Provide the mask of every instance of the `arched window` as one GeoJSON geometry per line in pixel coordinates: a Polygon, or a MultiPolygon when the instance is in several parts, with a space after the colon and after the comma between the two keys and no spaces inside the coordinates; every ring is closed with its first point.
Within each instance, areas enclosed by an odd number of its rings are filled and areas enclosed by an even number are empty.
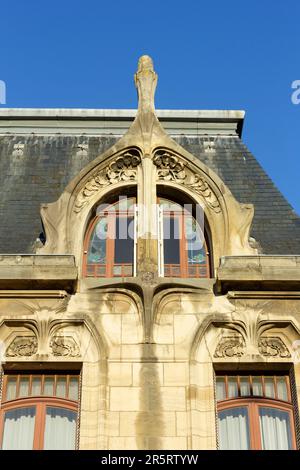
{"type": "Polygon", "coordinates": [[[136,199],[124,197],[119,199],[116,203],[100,205],[96,211],[96,215],[91,222],[86,235],[84,246],[84,257],[83,264],[84,276],[89,277],[129,277],[135,275],[136,237],[136,199]]]}
{"type": "Polygon", "coordinates": [[[197,212],[194,204],[186,204],[182,205],[178,203],[165,198],[158,198],[159,212],[159,255],[160,275],[166,277],[197,278],[205,278],[210,277],[210,266],[207,236],[204,224],[204,213],[200,206],[197,212]]]}
{"type": "Polygon", "coordinates": [[[76,436],[79,390],[79,374],[53,373],[48,370],[46,374],[16,373],[4,374],[4,382],[0,416],[0,448],[4,450],[71,450],[76,448],[76,436]]]}
{"type": "Polygon", "coordinates": [[[224,375],[216,377],[216,388],[218,415],[219,444],[221,450],[244,450],[251,449],[274,450],[288,450],[296,448],[293,410],[289,379],[288,375],[250,375],[241,373],[241,375],[224,375]]]}

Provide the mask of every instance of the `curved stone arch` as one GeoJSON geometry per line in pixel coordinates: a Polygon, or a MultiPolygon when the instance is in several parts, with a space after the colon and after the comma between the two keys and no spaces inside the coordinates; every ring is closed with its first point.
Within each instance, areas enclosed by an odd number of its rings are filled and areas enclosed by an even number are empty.
{"type": "Polygon", "coordinates": [[[70,211],[69,223],[67,227],[68,239],[72,245],[70,247],[70,251],[75,255],[76,263],[78,267],[78,274],[79,278],[82,278],[83,264],[83,252],[85,237],[96,207],[103,202],[105,203],[114,193],[116,196],[121,193],[122,189],[127,193],[129,188],[137,188],[138,184],[138,180],[133,182],[127,182],[117,183],[112,186],[105,187],[101,191],[97,192],[88,205],[85,206],[80,214],[75,214],[74,211],[70,211]],[[76,233],[72,235],[72,227],[76,224],[77,229],[76,233]]]}
{"type": "Polygon", "coordinates": [[[97,204],[113,191],[119,191],[130,186],[138,186],[140,167],[142,153],[139,147],[133,145],[126,147],[122,145],[116,145],[97,158],[80,172],[68,185],[58,200],[54,203],[42,205],[41,214],[46,234],[46,244],[38,250],[38,254],[60,254],[71,253],[75,255],[77,265],[80,266],[82,246],[86,228],[90,215],[97,204]],[[119,172],[117,167],[121,158],[125,162],[119,172]],[[130,163],[130,151],[132,155],[133,167],[130,163]]]}
{"type": "Polygon", "coordinates": [[[209,227],[211,234],[214,262],[214,266],[218,266],[218,262],[221,256],[238,255],[243,254],[247,255],[256,253],[256,250],[250,247],[249,242],[249,234],[254,213],[253,204],[240,204],[234,197],[231,192],[218,175],[208,168],[198,159],[183,149],[179,152],[174,150],[170,147],[159,147],[155,148],[152,154],[153,163],[157,166],[157,186],[162,185],[171,189],[173,188],[189,197],[191,201],[199,205],[203,208],[209,227]],[[163,162],[159,153],[165,152],[167,163],[163,162]]]}

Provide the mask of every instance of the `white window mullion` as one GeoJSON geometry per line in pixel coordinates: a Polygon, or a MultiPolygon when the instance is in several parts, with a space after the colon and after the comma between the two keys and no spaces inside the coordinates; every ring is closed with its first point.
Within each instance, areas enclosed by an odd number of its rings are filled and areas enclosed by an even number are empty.
{"type": "Polygon", "coordinates": [[[138,206],[136,203],[134,206],[134,250],[133,269],[133,276],[136,276],[137,274],[137,252],[138,232],[138,206]]]}
{"type": "Polygon", "coordinates": [[[163,241],[163,209],[161,206],[157,205],[157,220],[158,240],[158,276],[160,277],[164,277],[164,253],[163,248],[164,250],[163,241]]]}

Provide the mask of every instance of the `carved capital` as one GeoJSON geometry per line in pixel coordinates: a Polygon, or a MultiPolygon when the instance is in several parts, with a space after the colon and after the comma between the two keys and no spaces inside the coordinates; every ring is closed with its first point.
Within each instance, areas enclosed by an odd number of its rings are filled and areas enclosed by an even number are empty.
{"type": "Polygon", "coordinates": [[[57,337],[53,337],[50,343],[50,348],[54,356],[71,357],[76,357],[80,356],[80,351],[78,346],[73,337],[69,336],[65,336],[63,337],[55,336],[57,337]]]}
{"type": "Polygon", "coordinates": [[[78,195],[75,203],[74,210],[76,213],[80,212],[93,196],[102,188],[109,185],[115,184],[122,181],[129,181],[136,180],[137,174],[137,167],[141,162],[140,152],[135,147],[122,153],[109,163],[107,167],[97,172],[88,180],[83,188],[78,195]]]}
{"type": "Polygon", "coordinates": [[[218,345],[215,351],[214,356],[216,358],[225,358],[240,357],[244,355],[245,344],[243,338],[241,337],[233,336],[231,337],[224,337],[220,340],[218,345]]]}
{"type": "Polygon", "coordinates": [[[37,338],[34,336],[17,336],[12,342],[9,346],[6,351],[6,356],[9,357],[18,357],[31,356],[35,354],[36,354],[38,346],[37,338]]]}
{"type": "Polygon", "coordinates": [[[259,351],[260,354],[267,357],[275,357],[286,358],[291,357],[291,355],[288,349],[282,340],[278,337],[261,337],[259,341],[258,347],[259,351]]]}

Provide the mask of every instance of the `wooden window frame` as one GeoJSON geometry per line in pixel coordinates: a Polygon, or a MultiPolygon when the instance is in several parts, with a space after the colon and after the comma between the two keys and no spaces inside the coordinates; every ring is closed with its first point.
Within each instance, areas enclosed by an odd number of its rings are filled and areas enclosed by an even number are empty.
{"type": "Polygon", "coordinates": [[[103,211],[92,219],[90,223],[84,240],[83,253],[83,276],[86,277],[109,278],[120,277],[133,277],[135,274],[135,266],[136,262],[135,257],[135,246],[136,240],[133,240],[133,263],[115,263],[116,220],[122,218],[120,217],[132,218],[134,222],[134,233],[136,237],[136,218],[137,214],[136,207],[136,198],[133,198],[135,202],[130,210],[126,209],[126,210],[119,209],[109,213],[109,208],[117,204],[119,201],[109,206],[103,211]],[[108,232],[110,236],[106,238],[106,259],[105,264],[101,265],[100,266],[105,266],[105,275],[96,274],[96,268],[100,265],[96,263],[88,263],[88,258],[91,239],[94,229],[97,224],[102,218],[106,218],[108,223],[108,232]],[[124,271],[127,266],[132,266],[132,273],[130,276],[124,271]],[[121,273],[116,275],[114,273],[114,269],[117,265],[121,268],[121,273]],[[88,268],[94,267],[94,275],[89,274],[88,268]]]}
{"type": "MultiPolygon", "coordinates": [[[[163,225],[165,217],[172,218],[178,218],[179,220],[178,226],[180,231],[179,244],[179,256],[180,264],[166,264],[164,260],[164,241],[163,230],[159,226],[159,230],[162,234],[161,249],[162,252],[160,258],[164,268],[159,270],[164,273],[164,277],[191,278],[210,278],[211,273],[210,264],[210,254],[208,250],[207,237],[206,233],[204,233],[204,239],[203,248],[205,252],[206,262],[192,265],[196,270],[196,275],[189,275],[189,269],[187,243],[188,241],[186,237],[185,230],[186,214],[183,207],[178,202],[170,200],[164,197],[165,198],[158,198],[157,202],[159,205],[162,199],[181,207],[181,210],[170,210],[162,208],[158,223],[163,225]],[[178,270],[179,267],[179,274],[172,274],[172,270],[178,270]],[[201,269],[205,268],[206,270],[205,275],[201,275],[201,269]],[[165,274],[167,270],[168,274],[165,274]]],[[[194,215],[190,214],[188,216],[195,220],[194,215]]]]}
{"type": "Polygon", "coordinates": [[[252,398],[235,398],[221,401],[218,402],[217,409],[219,415],[219,412],[236,408],[247,408],[248,417],[250,448],[252,450],[262,450],[261,433],[259,419],[259,408],[274,408],[283,411],[288,412],[289,416],[292,450],[296,450],[296,439],[294,419],[293,406],[291,403],[270,399],[262,398],[264,399],[252,398]]]}
{"type": "MultiPolygon", "coordinates": [[[[78,402],[73,402],[69,400],[62,399],[55,397],[39,397],[22,398],[3,403],[2,402],[0,413],[0,449],[2,445],[4,429],[5,413],[8,411],[23,408],[28,408],[35,407],[35,420],[34,429],[33,450],[43,450],[46,415],[47,407],[53,407],[65,409],[76,412],[78,415],[78,402]]],[[[75,434],[74,450],[76,447],[76,432],[75,434]]],[[[77,427],[77,421],[76,423],[76,429],[77,427]]]]}
{"type": "Polygon", "coordinates": [[[55,407],[69,410],[77,413],[74,449],[77,449],[77,437],[79,424],[80,402],[80,374],[68,373],[56,374],[52,374],[47,371],[44,373],[26,373],[25,371],[18,373],[4,373],[2,377],[2,401],[0,405],[0,450],[2,447],[4,429],[5,413],[8,411],[23,408],[35,408],[35,420],[34,429],[33,450],[43,450],[44,436],[47,407],[55,407]],[[16,378],[16,398],[7,401],[7,387],[9,378],[16,378]],[[78,400],[73,400],[69,398],[69,384],[71,378],[76,378],[78,382],[78,400]],[[66,398],[56,396],[57,379],[61,377],[66,379],[66,398]],[[29,395],[25,397],[19,397],[20,383],[20,379],[25,377],[29,379],[29,395]],[[54,378],[53,395],[44,395],[44,384],[47,377],[54,378]],[[31,396],[33,378],[41,378],[41,395],[31,396]]]}

